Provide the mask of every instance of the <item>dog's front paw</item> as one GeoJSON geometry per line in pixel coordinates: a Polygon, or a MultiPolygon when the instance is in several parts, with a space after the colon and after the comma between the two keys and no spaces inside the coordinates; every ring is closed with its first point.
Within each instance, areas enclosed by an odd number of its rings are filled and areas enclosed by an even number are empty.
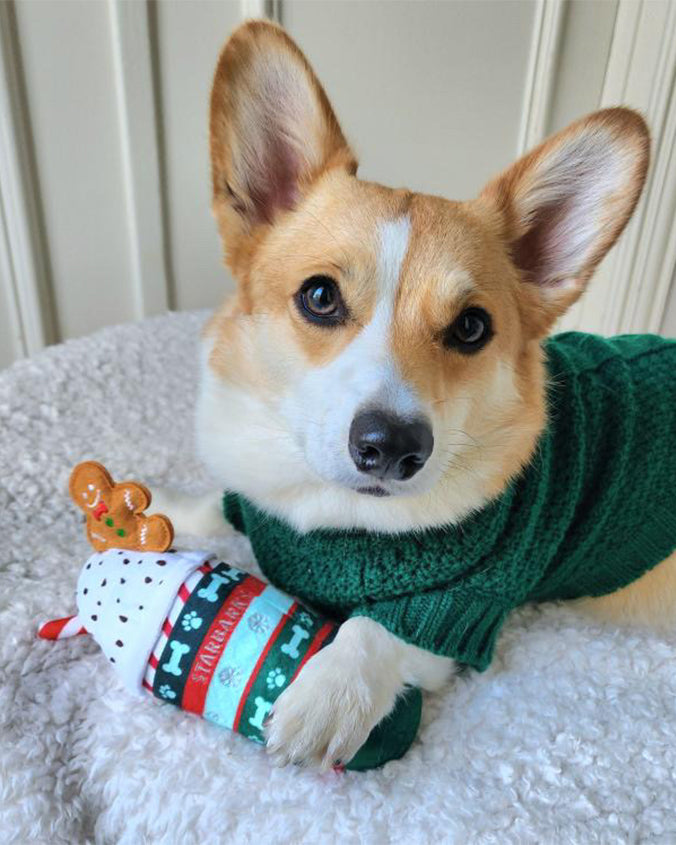
{"type": "Polygon", "coordinates": [[[170,520],[177,534],[185,534],[193,536],[217,538],[232,535],[233,528],[225,521],[222,509],[222,493],[218,491],[195,496],[173,489],[158,486],[152,488],[152,511],[166,515],[170,520]]]}
{"type": "Polygon", "coordinates": [[[383,667],[359,665],[362,661],[349,658],[336,641],[310,659],[297,678],[275,703],[267,728],[268,750],[277,765],[294,764],[319,766],[323,771],[339,763],[347,763],[364,743],[375,725],[388,714],[394,705],[400,686],[382,675],[383,667]]]}

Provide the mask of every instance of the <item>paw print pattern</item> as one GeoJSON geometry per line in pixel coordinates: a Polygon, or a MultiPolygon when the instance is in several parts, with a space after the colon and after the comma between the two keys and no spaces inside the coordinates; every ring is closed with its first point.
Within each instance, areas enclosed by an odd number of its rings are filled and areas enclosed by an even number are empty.
{"type": "Polygon", "coordinates": [[[176,699],[176,694],[174,690],[167,684],[163,684],[159,689],[160,696],[168,700],[176,699]]]}
{"type": "Polygon", "coordinates": [[[248,622],[249,628],[255,633],[264,634],[268,633],[270,629],[270,620],[265,614],[259,613],[254,613],[249,617],[248,622]]]}
{"type": "Polygon", "coordinates": [[[213,722],[217,724],[222,724],[222,717],[220,713],[216,710],[211,710],[204,713],[204,718],[209,721],[213,722]]]}
{"type": "Polygon", "coordinates": [[[190,631],[199,629],[203,621],[201,617],[199,617],[195,611],[189,611],[184,617],[182,621],[182,626],[185,631],[190,631]]]}
{"type": "Polygon", "coordinates": [[[233,666],[226,666],[219,674],[219,680],[224,686],[231,687],[237,687],[241,685],[242,679],[242,674],[240,668],[233,666]]]}
{"type": "Polygon", "coordinates": [[[266,680],[267,687],[270,691],[283,687],[286,681],[286,677],[279,667],[269,670],[266,680]]]}
{"type": "Polygon", "coordinates": [[[312,628],[314,621],[313,619],[307,612],[303,611],[299,614],[298,620],[300,625],[306,628],[312,628]]]}

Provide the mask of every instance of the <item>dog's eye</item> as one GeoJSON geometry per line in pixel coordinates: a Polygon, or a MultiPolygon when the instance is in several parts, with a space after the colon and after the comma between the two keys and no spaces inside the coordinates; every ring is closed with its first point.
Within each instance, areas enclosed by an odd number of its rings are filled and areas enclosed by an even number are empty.
{"type": "Polygon", "coordinates": [[[347,310],[336,282],[328,276],[317,275],[306,280],[298,291],[296,298],[299,309],[302,315],[312,322],[323,325],[336,325],[344,322],[347,315],[347,310]]]}
{"type": "Polygon", "coordinates": [[[483,308],[473,307],[464,310],[445,331],[443,337],[444,345],[448,348],[452,348],[464,353],[469,354],[479,351],[492,337],[492,325],[490,316],[483,308]]]}

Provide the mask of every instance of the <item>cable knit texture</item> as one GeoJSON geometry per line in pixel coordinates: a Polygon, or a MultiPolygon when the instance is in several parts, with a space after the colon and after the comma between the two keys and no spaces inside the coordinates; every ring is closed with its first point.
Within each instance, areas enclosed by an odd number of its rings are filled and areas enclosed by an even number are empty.
{"type": "Polygon", "coordinates": [[[581,333],[565,333],[547,341],[548,423],[531,463],[501,496],[460,524],[417,533],[379,534],[362,531],[315,531],[303,534],[234,493],[225,493],[224,516],[250,539],[259,564],[274,584],[339,619],[352,615],[369,616],[410,643],[485,670],[491,660],[496,636],[508,612],[526,602],[603,595],[625,586],[667,557],[676,547],[676,342],[648,335],[626,336],[608,339],[581,333]]]}

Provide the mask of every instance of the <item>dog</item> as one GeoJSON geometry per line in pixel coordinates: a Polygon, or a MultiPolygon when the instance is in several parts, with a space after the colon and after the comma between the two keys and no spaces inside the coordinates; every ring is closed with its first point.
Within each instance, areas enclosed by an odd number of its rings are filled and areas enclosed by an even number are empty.
{"type": "MultiPolygon", "coordinates": [[[[559,317],[580,297],[599,262],[621,234],[641,194],[649,159],[649,134],[643,119],[630,109],[616,108],[593,113],[553,136],[491,181],[474,201],[455,202],[358,180],[356,160],[321,86],[304,55],[284,31],[272,23],[251,20],[233,33],[221,53],[214,77],[210,111],[213,209],[237,290],[208,323],[205,331],[197,425],[197,450],[220,486],[216,494],[190,500],[160,494],[155,500],[181,533],[219,533],[224,522],[220,499],[224,488],[237,492],[302,535],[321,529],[359,531],[377,536],[463,525],[499,497],[533,460],[547,422],[548,379],[542,343],[559,317]]],[[[276,704],[268,729],[268,748],[275,762],[328,767],[351,758],[408,684],[436,691],[453,675],[457,660],[401,638],[367,614],[344,620],[335,640],[312,658],[276,704]]],[[[608,620],[670,625],[676,617],[676,555],[671,551],[660,563],[612,594],[578,600],[579,608],[608,620]]]]}

